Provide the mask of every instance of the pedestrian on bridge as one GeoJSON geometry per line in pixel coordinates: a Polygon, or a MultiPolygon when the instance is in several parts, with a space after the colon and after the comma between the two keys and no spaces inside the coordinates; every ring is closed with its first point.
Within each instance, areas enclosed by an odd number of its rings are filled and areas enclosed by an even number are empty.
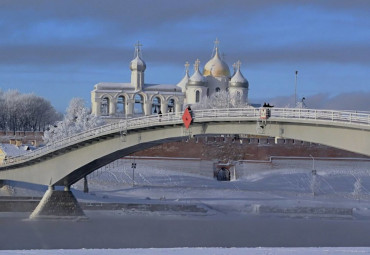
{"type": "Polygon", "coordinates": [[[159,122],[161,122],[162,114],[161,110],[160,109],[158,113],[159,117],[159,122]]]}

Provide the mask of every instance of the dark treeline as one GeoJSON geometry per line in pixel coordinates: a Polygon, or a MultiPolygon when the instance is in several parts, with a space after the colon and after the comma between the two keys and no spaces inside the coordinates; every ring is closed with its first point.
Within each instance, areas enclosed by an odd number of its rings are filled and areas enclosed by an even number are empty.
{"type": "Polygon", "coordinates": [[[0,91],[0,130],[5,131],[13,131],[14,133],[17,131],[44,131],[47,126],[62,118],[62,114],[58,113],[48,100],[34,94],[23,94],[15,90],[11,90],[4,92],[0,91]]]}

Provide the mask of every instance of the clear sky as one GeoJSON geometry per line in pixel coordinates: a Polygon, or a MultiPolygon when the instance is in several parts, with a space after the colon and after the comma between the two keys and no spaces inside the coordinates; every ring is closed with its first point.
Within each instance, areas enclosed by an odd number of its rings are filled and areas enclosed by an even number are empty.
{"type": "Polygon", "coordinates": [[[58,110],[63,112],[72,97],[82,97],[90,104],[90,92],[97,82],[130,82],[129,63],[133,57],[135,41],[139,40],[143,45],[142,53],[147,65],[145,76],[146,82],[174,84],[180,81],[184,74],[184,61],[192,63],[199,57],[202,66],[210,59],[215,38],[220,39],[220,51],[225,54],[225,60],[230,66],[239,59],[242,63],[242,72],[250,84],[249,98],[254,102],[270,101],[282,106],[294,93],[294,74],[298,69],[298,97],[306,97],[306,104],[310,107],[370,110],[370,0],[254,0],[227,0],[222,1],[200,0],[177,1],[173,0],[124,1],[110,0],[57,0],[53,1],[21,0],[0,0],[0,86],[2,90],[17,89],[24,93],[33,92],[49,99],[58,110]]]}

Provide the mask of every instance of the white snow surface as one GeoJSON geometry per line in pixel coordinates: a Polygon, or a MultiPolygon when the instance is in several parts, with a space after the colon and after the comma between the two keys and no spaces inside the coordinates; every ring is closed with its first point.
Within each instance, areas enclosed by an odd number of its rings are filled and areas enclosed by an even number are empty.
{"type": "Polygon", "coordinates": [[[174,255],[252,255],[295,255],[297,254],[304,255],[308,254],[313,255],[317,255],[321,254],[328,255],[357,254],[370,254],[370,248],[368,247],[353,248],[349,247],[343,248],[326,248],[320,247],[322,248],[162,248],[140,249],[92,249],[70,250],[34,250],[26,251],[24,250],[20,251],[16,250],[8,251],[0,251],[1,255],[47,255],[51,254],[58,255],[122,255],[165,255],[169,254],[174,255]]]}

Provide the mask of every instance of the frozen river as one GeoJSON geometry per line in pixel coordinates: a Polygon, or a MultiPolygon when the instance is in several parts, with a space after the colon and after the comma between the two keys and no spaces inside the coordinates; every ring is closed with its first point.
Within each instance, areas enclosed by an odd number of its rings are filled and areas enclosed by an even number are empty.
{"type": "Polygon", "coordinates": [[[276,217],[242,216],[232,218],[216,216],[211,217],[143,215],[130,216],[126,215],[111,215],[107,213],[103,215],[88,214],[91,218],[87,221],[28,221],[15,217],[1,217],[0,247],[5,250],[16,249],[70,249],[93,248],[141,248],[184,247],[328,247],[339,247],[354,246],[361,247],[370,246],[370,221],[341,220],[325,219],[292,219],[276,217]]]}
{"type": "MultiPolygon", "coordinates": [[[[236,180],[229,182],[219,182],[212,178],[212,162],[205,162],[197,160],[151,160],[127,159],[117,161],[97,171],[88,177],[90,192],[86,194],[82,192],[83,182],[76,183],[71,189],[80,202],[85,202],[152,204],[177,204],[194,205],[205,210],[204,212],[158,211],[142,210],[86,211],[89,220],[71,221],[60,220],[38,221],[28,221],[28,213],[0,213],[0,250],[25,249],[70,249],[93,248],[151,248],[174,247],[351,247],[370,246],[370,161],[316,160],[315,167],[317,174],[312,176],[312,160],[275,160],[269,163],[246,162],[236,166],[236,180]],[[134,177],[130,166],[134,160],[137,164],[134,177]]],[[[16,183],[11,187],[3,188],[0,195],[41,196],[46,187],[16,183]]]]}

